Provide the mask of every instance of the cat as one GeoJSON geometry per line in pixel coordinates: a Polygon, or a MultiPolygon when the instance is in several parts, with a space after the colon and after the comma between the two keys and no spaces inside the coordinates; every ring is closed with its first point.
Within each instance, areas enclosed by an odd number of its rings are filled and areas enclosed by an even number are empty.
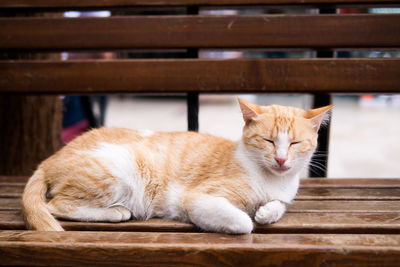
{"type": "Polygon", "coordinates": [[[83,221],[122,222],[130,219],[145,220],[154,217],[190,222],[204,231],[238,234],[247,234],[252,232],[254,226],[252,219],[261,224],[269,224],[278,221],[286,211],[286,206],[295,198],[299,185],[299,174],[308,164],[317,146],[318,131],[332,105],[316,109],[308,110],[276,105],[262,106],[238,99],[245,124],[241,140],[236,142],[206,134],[191,132],[155,132],[113,128],[94,129],[76,138],[55,154],[41,163],[25,187],[22,199],[24,218],[28,229],[44,231],[64,231],[56,218],[83,221]]]}

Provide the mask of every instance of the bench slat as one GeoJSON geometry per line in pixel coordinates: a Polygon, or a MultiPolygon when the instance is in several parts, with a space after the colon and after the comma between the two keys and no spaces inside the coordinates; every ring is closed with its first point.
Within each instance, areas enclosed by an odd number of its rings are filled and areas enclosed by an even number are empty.
{"type": "Polygon", "coordinates": [[[355,266],[397,266],[400,253],[400,236],[374,235],[343,235],[325,234],[321,235],[293,234],[274,234],[266,235],[258,234],[237,236],[231,235],[192,233],[176,233],[82,232],[50,232],[45,235],[39,232],[23,231],[1,231],[0,236],[0,255],[2,259],[1,264],[12,265],[55,265],[90,265],[103,266],[108,265],[151,266],[174,265],[203,266],[211,263],[215,266],[225,266],[229,264],[235,266],[263,266],[267,265],[292,266],[313,266],[322,262],[326,265],[355,266]]]}
{"type": "Polygon", "coordinates": [[[153,48],[281,48],[354,48],[377,47],[387,48],[400,47],[400,15],[396,14],[379,15],[375,14],[352,14],[350,15],[251,15],[229,16],[207,16],[203,15],[189,16],[140,16],[97,18],[0,18],[0,49],[19,50],[33,50],[114,49],[153,48]]]}
{"type": "Polygon", "coordinates": [[[340,201],[332,200],[320,201],[306,200],[302,201],[298,200],[293,203],[293,204],[288,206],[288,212],[339,212],[343,213],[352,212],[375,212],[379,213],[390,212],[398,212],[400,205],[400,201],[395,200],[383,201],[368,201],[346,200],[340,201]]]}
{"type": "MultiPolygon", "coordinates": [[[[399,211],[400,204],[400,200],[363,201],[357,200],[326,200],[322,201],[304,200],[297,200],[292,204],[288,206],[288,212],[344,212],[342,213],[351,212],[394,212],[399,211]]],[[[21,210],[21,198],[0,198],[0,210],[21,210]]]]}
{"type": "Polygon", "coordinates": [[[4,184],[5,183],[0,183],[0,198],[20,198],[24,189],[25,185],[26,184],[8,184],[10,183],[4,184]]]}
{"type": "Polygon", "coordinates": [[[400,59],[243,59],[229,60],[182,59],[178,60],[121,60],[103,61],[99,60],[73,61],[0,61],[0,93],[85,93],[150,92],[232,92],[236,93],[253,92],[352,92],[398,92],[400,88],[400,59]]]}
{"type": "Polygon", "coordinates": [[[19,198],[11,198],[4,197],[0,198],[0,211],[3,210],[21,210],[21,199],[19,198]]]}
{"type": "MultiPolygon", "coordinates": [[[[369,200],[400,200],[400,188],[300,188],[298,193],[295,199],[302,200],[369,200]]],[[[0,197],[13,198],[17,198],[21,197],[25,184],[4,184],[0,183],[0,197]]]]}
{"type": "Polygon", "coordinates": [[[301,200],[400,200],[400,188],[319,188],[300,188],[296,197],[296,199],[301,200]]]}
{"type": "Polygon", "coordinates": [[[348,179],[344,178],[339,179],[337,178],[306,178],[300,180],[301,187],[304,188],[400,188],[400,179],[396,178],[380,178],[376,179],[362,178],[352,178],[348,179]]]}
{"type": "Polygon", "coordinates": [[[297,5],[310,4],[314,5],[323,4],[337,5],[338,4],[377,4],[386,5],[391,3],[398,4],[398,0],[386,0],[382,1],[372,0],[164,0],[104,0],[100,1],[96,0],[82,0],[78,1],[64,0],[51,1],[53,0],[2,0],[0,3],[0,8],[17,8],[15,9],[26,8],[87,8],[89,7],[94,8],[128,7],[147,6],[217,6],[232,5],[236,6],[247,5],[245,6],[254,5],[281,5],[292,4],[297,5]]]}
{"type": "MultiPolygon", "coordinates": [[[[321,213],[287,213],[279,222],[269,225],[260,225],[256,224],[255,233],[341,233],[400,234],[400,217],[397,212],[391,213],[346,213],[340,214],[319,212],[321,213]]],[[[157,219],[151,219],[148,221],[131,221],[120,223],[105,223],[61,221],[62,226],[67,230],[78,231],[114,231],[161,232],[198,232],[198,230],[193,224],[157,219]]],[[[0,211],[0,230],[22,230],[26,228],[20,211],[0,211]]]]}
{"type": "MultiPolygon", "coordinates": [[[[314,187],[323,188],[400,188],[400,179],[394,178],[380,178],[376,179],[366,178],[310,178],[304,178],[300,180],[300,186],[303,188],[316,188],[314,187]]],[[[8,176],[0,175],[0,185],[13,184],[20,184],[17,186],[24,186],[28,180],[30,176],[8,176]]]]}

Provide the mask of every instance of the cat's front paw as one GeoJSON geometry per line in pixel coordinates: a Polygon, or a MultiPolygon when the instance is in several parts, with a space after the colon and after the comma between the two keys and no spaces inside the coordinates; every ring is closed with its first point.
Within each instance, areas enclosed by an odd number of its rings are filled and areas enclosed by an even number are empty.
{"type": "Polygon", "coordinates": [[[127,221],[131,218],[132,214],[131,211],[126,208],[122,206],[113,206],[108,209],[108,217],[109,215],[108,221],[113,222],[120,222],[127,221]]]}
{"type": "Polygon", "coordinates": [[[238,216],[233,220],[229,221],[229,224],[223,231],[230,234],[250,234],[252,231],[254,226],[252,221],[250,217],[246,214],[242,213],[244,214],[242,216],[238,216]]]}
{"type": "Polygon", "coordinates": [[[260,224],[269,224],[273,223],[277,221],[282,217],[286,210],[286,208],[284,204],[277,200],[276,200],[269,202],[263,206],[260,207],[256,213],[255,217],[255,221],[260,224]]]}

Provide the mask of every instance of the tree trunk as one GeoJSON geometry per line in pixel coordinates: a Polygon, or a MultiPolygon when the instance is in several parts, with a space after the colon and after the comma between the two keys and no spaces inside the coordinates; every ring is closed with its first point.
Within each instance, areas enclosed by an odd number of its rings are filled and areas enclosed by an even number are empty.
{"type": "Polygon", "coordinates": [[[59,149],[61,147],[62,113],[62,104],[59,96],[35,96],[13,95],[0,95],[0,153],[2,159],[0,162],[0,174],[5,175],[31,175],[39,163],[59,149]]]}

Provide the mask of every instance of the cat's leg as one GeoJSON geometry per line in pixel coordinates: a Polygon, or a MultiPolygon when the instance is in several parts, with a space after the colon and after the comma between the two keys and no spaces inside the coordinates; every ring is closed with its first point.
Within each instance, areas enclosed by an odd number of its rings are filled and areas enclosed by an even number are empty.
{"type": "Polygon", "coordinates": [[[132,215],[131,211],[126,208],[122,206],[102,207],[96,207],[85,204],[81,204],[79,200],[58,200],[55,198],[48,203],[48,208],[51,214],[59,218],[81,221],[92,221],[113,222],[117,222],[126,221],[130,219],[132,215]]]}
{"type": "Polygon", "coordinates": [[[282,217],[286,210],[286,206],[281,201],[277,200],[272,200],[274,201],[269,202],[263,206],[260,207],[256,213],[255,217],[255,221],[258,223],[263,224],[268,224],[273,223],[277,221],[282,217]]]}
{"type": "Polygon", "coordinates": [[[253,223],[251,219],[247,214],[230,203],[226,198],[213,196],[204,194],[195,194],[197,195],[187,196],[184,202],[186,211],[191,222],[192,222],[202,229],[208,231],[224,232],[234,234],[247,234],[252,232],[253,228],[253,223]]]}

